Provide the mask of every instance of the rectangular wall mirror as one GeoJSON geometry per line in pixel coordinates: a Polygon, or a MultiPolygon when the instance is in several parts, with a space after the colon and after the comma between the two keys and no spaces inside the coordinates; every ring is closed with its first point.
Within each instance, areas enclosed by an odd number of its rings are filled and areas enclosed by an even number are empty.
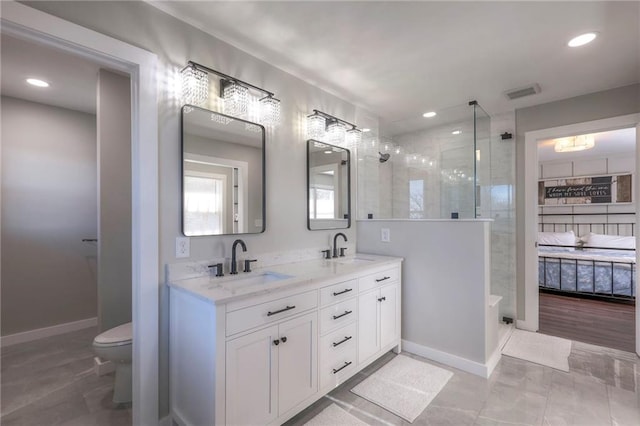
{"type": "Polygon", "coordinates": [[[195,236],[262,233],[265,229],[265,128],[258,124],[231,117],[190,105],[185,105],[182,109],[182,193],[183,234],[187,236],[195,236]]]}
{"type": "Polygon", "coordinates": [[[342,229],[349,228],[351,223],[350,198],[350,153],[347,149],[314,140],[307,140],[307,147],[308,216],[308,230],[342,229]]]}

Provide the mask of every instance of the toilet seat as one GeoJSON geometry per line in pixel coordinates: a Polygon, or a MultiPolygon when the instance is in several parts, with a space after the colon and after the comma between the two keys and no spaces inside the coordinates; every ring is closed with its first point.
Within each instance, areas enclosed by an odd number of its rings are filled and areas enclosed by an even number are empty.
{"type": "Polygon", "coordinates": [[[118,346],[127,345],[132,343],[132,323],[130,322],[105,331],[94,338],[94,345],[99,346],[118,346]]]}

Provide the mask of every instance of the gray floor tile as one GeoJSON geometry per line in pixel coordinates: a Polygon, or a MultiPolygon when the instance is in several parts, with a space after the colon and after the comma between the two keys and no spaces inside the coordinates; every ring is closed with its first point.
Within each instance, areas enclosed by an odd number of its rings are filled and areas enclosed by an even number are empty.
{"type": "Polygon", "coordinates": [[[640,397],[638,393],[611,386],[607,386],[612,425],[617,426],[635,426],[640,425],[640,397]]]}

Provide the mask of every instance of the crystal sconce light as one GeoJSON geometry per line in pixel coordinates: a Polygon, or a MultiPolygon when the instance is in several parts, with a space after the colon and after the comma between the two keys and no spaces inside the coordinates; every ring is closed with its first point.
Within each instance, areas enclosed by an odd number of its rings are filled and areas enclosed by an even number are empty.
{"type": "Polygon", "coordinates": [[[198,106],[206,102],[208,98],[209,86],[208,74],[207,73],[196,68],[194,64],[190,64],[181,71],[182,77],[182,95],[184,103],[198,106]]]}
{"type": "Polygon", "coordinates": [[[200,105],[207,101],[209,90],[209,73],[220,77],[220,96],[224,101],[224,113],[230,116],[247,119],[249,115],[249,105],[255,103],[259,104],[260,109],[257,120],[261,125],[275,127],[280,123],[280,100],[276,99],[274,93],[197,63],[189,61],[187,66],[181,71],[183,87],[183,100],[185,104],[200,105]],[[251,93],[259,92],[259,98],[251,93]]]}
{"type": "Polygon", "coordinates": [[[307,138],[317,140],[350,149],[355,149],[361,144],[362,138],[362,131],[355,125],[331,115],[318,110],[313,110],[313,114],[307,116],[306,125],[307,138]]]}

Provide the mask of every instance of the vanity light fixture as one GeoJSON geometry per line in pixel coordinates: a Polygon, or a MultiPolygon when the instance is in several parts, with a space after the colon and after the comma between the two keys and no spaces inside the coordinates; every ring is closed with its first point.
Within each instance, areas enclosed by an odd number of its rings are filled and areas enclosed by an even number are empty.
{"type": "Polygon", "coordinates": [[[260,107],[258,122],[266,126],[277,126],[280,121],[280,100],[275,98],[275,94],[266,90],[190,60],[186,67],[181,71],[183,83],[183,99],[186,104],[200,105],[207,101],[209,89],[209,82],[208,75],[213,74],[220,77],[220,96],[224,101],[224,110],[225,114],[237,117],[244,117],[248,115],[250,102],[257,102],[260,107]],[[261,96],[259,100],[251,95],[250,91],[260,92],[261,96]]]}
{"type": "Polygon", "coordinates": [[[308,115],[306,120],[307,128],[307,138],[323,141],[349,149],[353,149],[359,146],[362,141],[362,134],[363,130],[358,129],[356,125],[321,111],[314,109],[312,114],[308,115]]]}
{"type": "Polygon", "coordinates": [[[196,68],[195,64],[189,63],[189,65],[181,70],[182,80],[182,95],[184,104],[199,105],[203,104],[208,100],[209,85],[208,74],[205,72],[196,68]]]}
{"type": "Polygon", "coordinates": [[[337,120],[332,120],[327,124],[326,131],[326,135],[327,141],[333,144],[340,146],[344,145],[346,141],[346,129],[345,125],[341,122],[337,120]]]}
{"type": "Polygon", "coordinates": [[[248,110],[249,98],[248,88],[232,80],[221,80],[221,93],[224,100],[224,113],[231,116],[242,117],[246,116],[248,110]]]}
{"type": "Polygon", "coordinates": [[[43,88],[49,87],[50,85],[49,83],[43,80],[38,79],[34,78],[27,78],[26,81],[30,85],[38,87],[43,88]]]}
{"type": "MultiPolygon", "coordinates": [[[[354,148],[360,145],[362,141],[362,131],[353,126],[354,127],[346,131],[346,142],[348,148],[354,148]]],[[[374,143],[371,145],[375,145],[375,141],[371,141],[374,143]]]]}
{"type": "Polygon", "coordinates": [[[307,128],[307,135],[308,139],[313,139],[321,141],[324,140],[326,131],[326,118],[318,113],[316,112],[313,114],[308,116],[306,120],[307,128]]]}
{"type": "Polygon", "coordinates": [[[593,134],[585,134],[587,135],[582,135],[565,138],[555,139],[554,151],[559,153],[568,152],[573,152],[585,150],[593,148],[595,145],[595,140],[593,134]]]}

